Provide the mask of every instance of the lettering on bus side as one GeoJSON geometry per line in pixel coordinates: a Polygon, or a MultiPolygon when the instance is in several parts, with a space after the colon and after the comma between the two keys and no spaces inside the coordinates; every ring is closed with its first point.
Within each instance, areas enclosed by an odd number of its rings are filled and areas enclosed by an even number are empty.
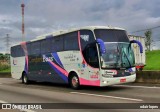
{"type": "Polygon", "coordinates": [[[43,55],[43,62],[53,61],[54,60],[53,57],[45,57],[45,55],[43,55]]]}
{"type": "Polygon", "coordinates": [[[92,79],[98,79],[99,75],[97,74],[93,74],[89,77],[92,79]]]}
{"type": "Polygon", "coordinates": [[[93,74],[89,76],[91,77],[89,78],[94,79],[98,79],[99,77],[99,75],[98,71],[97,71],[90,72],[93,74]]]}
{"type": "Polygon", "coordinates": [[[42,58],[38,57],[32,58],[33,57],[29,57],[29,62],[37,63],[38,62],[42,62],[42,58]]]}
{"type": "Polygon", "coordinates": [[[67,59],[71,61],[76,61],[77,60],[78,62],[79,58],[77,58],[77,56],[73,54],[69,54],[66,56],[64,56],[64,59],[67,59]]]}
{"type": "Polygon", "coordinates": [[[69,55],[63,57],[66,59],[69,59],[76,58],[76,55],[72,54],[67,54],[69,55]]]}

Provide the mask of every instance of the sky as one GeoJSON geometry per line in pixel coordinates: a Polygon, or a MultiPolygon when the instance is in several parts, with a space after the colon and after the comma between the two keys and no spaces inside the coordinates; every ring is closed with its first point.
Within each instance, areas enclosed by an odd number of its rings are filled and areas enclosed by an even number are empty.
{"type": "MultiPolygon", "coordinates": [[[[71,28],[86,26],[97,25],[108,26],[108,25],[120,27],[125,28],[128,34],[132,34],[136,35],[143,36],[145,31],[132,33],[135,31],[152,28],[160,25],[160,0],[24,0],[25,6],[25,34],[26,40],[34,39],[37,36],[60,30],[71,28]]],[[[22,20],[21,11],[21,7],[22,0],[0,0],[0,52],[6,52],[6,47],[5,42],[6,38],[6,34],[9,34],[10,38],[10,44],[12,45],[18,43],[22,40],[21,26],[22,20]]],[[[160,28],[152,29],[152,38],[153,40],[152,49],[160,49],[160,28]]]]}

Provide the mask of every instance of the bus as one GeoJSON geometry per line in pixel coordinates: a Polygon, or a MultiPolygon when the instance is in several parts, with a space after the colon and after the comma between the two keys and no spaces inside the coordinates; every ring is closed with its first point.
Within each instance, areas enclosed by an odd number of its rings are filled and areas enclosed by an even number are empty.
{"type": "Polygon", "coordinates": [[[31,82],[31,81],[44,82],[60,83],[69,84],[74,89],[78,89],[82,85],[95,86],[99,86],[99,87],[112,85],[117,84],[125,83],[134,82],[136,78],[135,65],[135,59],[133,50],[131,46],[132,43],[135,43],[140,46],[140,52],[143,53],[143,48],[140,42],[136,40],[130,41],[127,34],[125,30],[121,28],[108,26],[86,26],[86,27],[71,29],[48,34],[46,35],[40,36],[35,39],[15,45],[11,47],[11,73],[13,78],[22,80],[22,83],[27,84],[31,82]]]}

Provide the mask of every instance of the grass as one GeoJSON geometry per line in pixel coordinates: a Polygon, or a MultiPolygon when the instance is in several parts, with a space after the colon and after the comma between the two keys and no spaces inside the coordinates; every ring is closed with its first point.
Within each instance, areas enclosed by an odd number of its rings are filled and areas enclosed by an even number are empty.
{"type": "Polygon", "coordinates": [[[156,50],[152,51],[147,51],[146,54],[146,67],[145,65],[144,70],[160,70],[160,50],[156,50]]]}
{"type": "Polygon", "coordinates": [[[10,67],[6,69],[0,71],[0,73],[7,73],[11,72],[11,68],[10,67]]]}
{"type": "Polygon", "coordinates": [[[11,71],[10,65],[7,60],[0,60],[0,73],[12,72],[11,71]]]}

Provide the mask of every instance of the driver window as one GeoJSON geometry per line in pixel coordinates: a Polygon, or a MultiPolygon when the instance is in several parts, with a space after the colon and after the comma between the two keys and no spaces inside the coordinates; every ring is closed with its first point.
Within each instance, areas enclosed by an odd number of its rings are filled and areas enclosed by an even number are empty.
{"type": "Polygon", "coordinates": [[[87,51],[87,56],[88,54],[87,58],[88,56],[87,60],[86,60],[89,65],[95,68],[98,68],[99,66],[98,55],[96,47],[95,46],[93,47],[89,47],[87,51]]]}

